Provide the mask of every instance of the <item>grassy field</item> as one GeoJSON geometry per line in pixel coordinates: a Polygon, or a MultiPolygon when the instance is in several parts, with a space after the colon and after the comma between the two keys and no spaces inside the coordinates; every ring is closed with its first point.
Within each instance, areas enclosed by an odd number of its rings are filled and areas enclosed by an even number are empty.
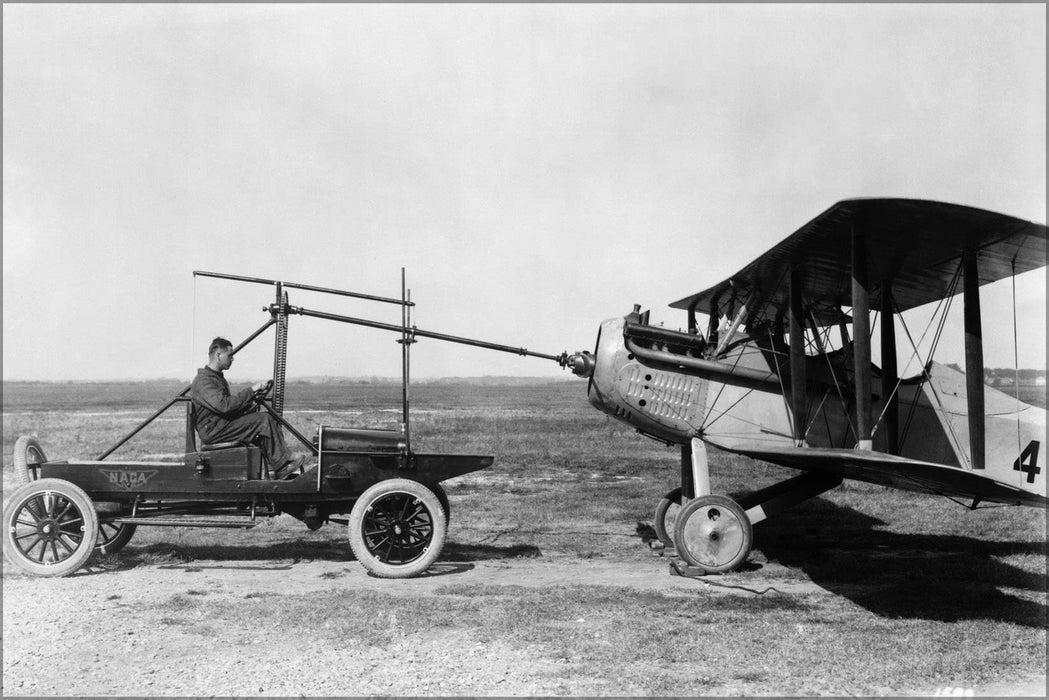
{"type": "MultiPolygon", "coordinates": [[[[317,634],[383,648],[408,635],[456,630],[480,644],[507,644],[543,654],[574,694],[890,694],[999,683],[1046,672],[1046,512],[1037,509],[997,508],[970,511],[946,500],[851,482],[755,528],[756,546],[746,570],[718,578],[714,583],[756,592],[730,596],[699,584],[691,594],[640,592],[626,587],[563,584],[546,588],[449,584],[424,601],[380,592],[266,597],[252,608],[261,625],[273,625],[291,637],[317,634]],[[816,583],[826,594],[759,594],[762,569],[783,565],[789,578],[816,583]]],[[[447,483],[453,514],[445,558],[503,560],[525,557],[566,557],[618,561],[653,557],[644,543],[657,500],[677,483],[678,454],[588,407],[583,381],[520,386],[416,385],[412,392],[415,450],[493,454],[494,467],[447,483]]],[[[4,386],[4,489],[11,488],[11,449],[18,434],[38,433],[49,458],[95,457],[185,386],[177,381],[128,384],[10,384],[4,386]]],[[[114,564],[116,568],[224,557],[231,559],[350,557],[343,530],[332,525],[310,533],[298,523],[284,518],[250,532],[143,528],[114,564]]],[[[308,437],[321,425],[393,428],[399,421],[400,385],[352,384],[333,386],[290,384],[285,414],[308,437]]],[[[792,473],[742,458],[712,453],[712,477],[716,492],[744,493],[785,478],[792,473]]],[[[184,412],[174,408],[118,452],[127,459],[180,451],[183,443],[184,412]]],[[[202,596],[180,597],[163,613],[168,625],[204,619],[217,628],[240,611],[202,596]]]]}

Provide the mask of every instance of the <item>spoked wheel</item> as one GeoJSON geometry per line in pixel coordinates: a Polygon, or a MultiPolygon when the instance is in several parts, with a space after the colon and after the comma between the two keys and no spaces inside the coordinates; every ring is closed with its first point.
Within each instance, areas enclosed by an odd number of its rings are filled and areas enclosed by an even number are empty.
{"type": "Polygon", "coordinates": [[[669,492],[661,499],[656,508],[654,519],[654,529],[658,538],[667,549],[674,549],[673,535],[675,523],[682,506],[682,489],[679,487],[669,492]]]}
{"type": "Polygon", "coordinates": [[[14,470],[16,480],[19,485],[27,484],[36,479],[38,465],[48,461],[38,439],[32,436],[21,436],[16,441],[13,452],[14,470]]]}
{"type": "Polygon", "coordinates": [[[13,493],[3,514],[4,550],[11,562],[31,574],[47,577],[65,576],[79,569],[91,557],[98,534],[98,522],[95,508],[87,495],[77,486],[63,479],[38,479],[20,487],[13,493]]]}
{"type": "Polygon", "coordinates": [[[102,554],[113,554],[124,548],[132,538],[137,528],[136,524],[120,524],[109,522],[99,522],[98,535],[95,546],[95,550],[102,554]]]}
{"type": "Polygon", "coordinates": [[[420,483],[405,479],[391,479],[374,484],[355,503],[349,518],[349,539],[355,557],[370,573],[383,578],[406,578],[422,573],[437,559],[444,544],[447,528],[445,513],[440,501],[433,491],[420,483]]]}
{"type": "Polygon", "coordinates": [[[730,498],[718,495],[707,495],[692,500],[681,508],[676,520],[674,538],[678,554],[691,565],[702,569],[708,573],[721,573],[730,571],[744,562],[749,554],[753,541],[752,524],[742,508],[730,498]]]}

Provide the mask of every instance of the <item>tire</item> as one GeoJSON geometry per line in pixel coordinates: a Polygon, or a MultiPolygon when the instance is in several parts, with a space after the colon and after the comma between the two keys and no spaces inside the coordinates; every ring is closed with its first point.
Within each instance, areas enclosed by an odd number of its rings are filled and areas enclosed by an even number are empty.
{"type": "Polygon", "coordinates": [[[388,479],[373,485],[354,504],[349,517],[349,538],[352,551],[359,562],[373,575],[383,578],[408,578],[422,573],[428,569],[441,553],[447,532],[447,519],[439,498],[431,489],[418,482],[406,479],[388,479]]]}
{"type": "Polygon", "coordinates": [[[106,555],[114,554],[124,548],[132,538],[138,526],[134,524],[117,524],[109,522],[99,522],[98,535],[94,549],[101,554],[106,555]]]}
{"type": "Polygon", "coordinates": [[[683,507],[677,517],[674,534],[677,552],[687,563],[708,573],[723,573],[733,570],[743,563],[749,555],[753,542],[753,532],[752,525],[741,506],[728,497],[719,495],[707,495],[692,500],[683,507]]]}
{"type": "Polygon", "coordinates": [[[9,561],[28,573],[43,577],[67,576],[83,566],[92,555],[98,534],[98,521],[95,509],[88,495],[77,486],[65,480],[48,478],[33,481],[18,488],[11,496],[3,515],[4,549],[9,561]]]}
{"type": "Polygon", "coordinates": [[[446,526],[449,525],[450,519],[450,503],[445,489],[439,484],[431,484],[426,486],[435,493],[444,511],[446,526]]]}
{"type": "Polygon", "coordinates": [[[30,483],[36,476],[30,472],[30,465],[36,465],[48,461],[38,439],[33,436],[21,436],[16,441],[13,452],[15,477],[18,484],[22,485],[30,483]]]}
{"type": "Polygon", "coordinates": [[[656,506],[654,518],[654,529],[658,538],[668,550],[675,547],[673,539],[674,526],[682,506],[682,490],[679,486],[666,494],[656,506]]]}

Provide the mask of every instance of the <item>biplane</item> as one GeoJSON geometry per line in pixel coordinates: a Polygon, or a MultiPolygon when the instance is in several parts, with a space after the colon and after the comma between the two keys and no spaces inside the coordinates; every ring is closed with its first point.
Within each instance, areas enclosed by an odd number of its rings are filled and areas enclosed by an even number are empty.
{"type": "Polygon", "coordinates": [[[687,330],[676,331],[649,324],[649,312],[635,311],[600,324],[595,352],[579,352],[564,361],[575,374],[588,378],[589,402],[654,439],[681,446],[681,486],[668,493],[656,508],[655,531],[690,565],[708,573],[728,572],[745,562],[753,542],[752,525],[851,479],[949,497],[973,508],[989,503],[1047,507],[1045,476],[1038,457],[1046,434],[1045,411],[984,384],[980,286],[1046,266],[1046,226],[988,211],[933,201],[897,199],[853,199],[836,203],[728,279],[669,305],[687,312],[687,330]],[[737,500],[712,493],[707,446],[800,471],[798,475],[737,500]],[[965,371],[932,360],[951,302],[960,295],[963,303],[965,371]],[[924,357],[902,314],[935,303],[933,349],[924,357]],[[897,326],[901,327],[919,366],[912,376],[899,376],[897,326]],[[880,344],[879,364],[871,357],[875,327],[880,344]],[[697,313],[710,318],[703,334],[697,313]]]}

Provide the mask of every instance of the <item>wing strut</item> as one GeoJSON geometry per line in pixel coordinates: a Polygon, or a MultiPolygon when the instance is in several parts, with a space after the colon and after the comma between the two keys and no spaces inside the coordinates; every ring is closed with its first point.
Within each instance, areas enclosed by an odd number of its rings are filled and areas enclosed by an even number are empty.
{"type": "Polygon", "coordinates": [[[881,390],[885,405],[883,413],[887,440],[887,453],[895,455],[899,454],[898,407],[898,394],[896,390],[898,381],[898,372],[896,346],[894,310],[890,283],[886,281],[883,285],[881,299],[881,355],[882,367],[881,390]]]}
{"type": "Polygon", "coordinates": [[[853,332],[855,379],[858,449],[871,451],[872,445],[871,433],[872,427],[870,323],[869,288],[866,250],[864,235],[854,227],[852,233],[852,300],[853,332]]]}
{"type": "Polygon", "coordinates": [[[983,379],[984,371],[982,345],[982,331],[977,257],[974,251],[964,255],[963,290],[966,376],[971,460],[971,468],[975,470],[985,469],[985,451],[984,436],[985,420],[983,379]]]}
{"type": "Polygon", "coordinates": [[[801,446],[804,442],[807,418],[807,403],[804,342],[804,312],[802,294],[803,282],[800,268],[796,266],[790,270],[789,285],[790,321],[789,331],[790,340],[791,406],[793,417],[793,437],[795,446],[801,446]]]}

